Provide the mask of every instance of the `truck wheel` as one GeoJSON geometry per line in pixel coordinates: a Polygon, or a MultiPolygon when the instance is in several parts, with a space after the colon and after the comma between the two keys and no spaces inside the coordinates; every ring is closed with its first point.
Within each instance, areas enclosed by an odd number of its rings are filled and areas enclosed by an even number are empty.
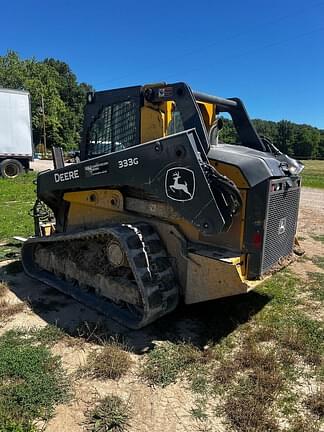
{"type": "Polygon", "coordinates": [[[23,166],[18,160],[12,159],[5,159],[7,160],[3,160],[0,164],[0,169],[1,175],[5,178],[14,178],[16,177],[24,171],[24,167],[23,166]]]}

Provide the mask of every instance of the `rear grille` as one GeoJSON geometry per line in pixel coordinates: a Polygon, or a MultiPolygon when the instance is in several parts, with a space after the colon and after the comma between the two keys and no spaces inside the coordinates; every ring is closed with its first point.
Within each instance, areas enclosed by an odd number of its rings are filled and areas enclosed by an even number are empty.
{"type": "Polygon", "coordinates": [[[280,181],[274,181],[270,183],[270,188],[268,204],[268,208],[264,234],[263,257],[261,265],[261,273],[263,273],[271,268],[282,257],[288,256],[293,251],[294,240],[297,224],[299,201],[300,191],[300,187],[275,191],[271,191],[278,185],[280,186],[280,181]]]}

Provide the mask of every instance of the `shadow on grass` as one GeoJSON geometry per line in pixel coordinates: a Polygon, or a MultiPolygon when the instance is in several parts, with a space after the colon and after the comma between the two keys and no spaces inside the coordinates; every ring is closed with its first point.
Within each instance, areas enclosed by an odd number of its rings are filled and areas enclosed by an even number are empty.
{"type": "Polygon", "coordinates": [[[166,317],[159,320],[148,327],[146,331],[150,332],[161,340],[168,340],[174,342],[189,340],[196,346],[201,348],[208,343],[214,343],[219,341],[234,331],[238,326],[247,322],[267,304],[270,300],[269,296],[262,295],[256,292],[249,293],[191,305],[180,304],[176,311],[166,317]]]}
{"type": "Polygon", "coordinates": [[[20,300],[27,302],[35,313],[50,324],[54,324],[72,336],[99,343],[112,337],[122,338],[133,351],[137,353],[146,352],[154,347],[156,339],[175,343],[185,341],[189,341],[199,349],[208,343],[216,343],[234,331],[238,326],[247,322],[270,301],[270,297],[255,292],[192,305],[180,304],[175,311],[143,329],[139,330],[130,330],[110,319],[52,288],[31,279],[22,272],[13,276],[6,281],[10,290],[14,292],[20,300]]]}

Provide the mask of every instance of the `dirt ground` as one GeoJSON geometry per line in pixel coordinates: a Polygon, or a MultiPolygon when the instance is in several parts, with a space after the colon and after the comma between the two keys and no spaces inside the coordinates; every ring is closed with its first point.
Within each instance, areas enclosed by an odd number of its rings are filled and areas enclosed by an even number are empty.
{"type": "Polygon", "coordinates": [[[38,172],[45,170],[53,169],[54,168],[52,160],[46,160],[36,159],[30,163],[30,168],[35,171],[38,172]]]}
{"type": "MultiPolygon", "coordinates": [[[[46,170],[50,170],[54,169],[53,162],[52,160],[46,160],[36,159],[30,164],[30,168],[36,172],[38,172],[46,170]]],[[[70,163],[64,162],[68,165],[70,163]]]]}
{"type": "MultiPolygon", "coordinates": [[[[110,380],[103,381],[76,377],[75,371],[85,363],[88,353],[95,348],[92,344],[85,342],[81,344],[70,344],[60,341],[52,348],[54,353],[62,356],[63,365],[71,378],[75,397],[69,404],[58,406],[54,416],[45,427],[45,432],[83,432],[84,414],[98,398],[109,393],[117,394],[130,403],[134,413],[130,430],[134,432],[157,432],[166,431],[181,432],[185,431],[194,432],[199,430],[197,421],[189,414],[194,402],[191,393],[182,382],[163,388],[153,388],[139,381],[135,373],[142,360],[143,354],[162,341],[177,337],[181,340],[190,338],[194,343],[203,344],[209,341],[203,337],[209,324],[208,317],[215,314],[218,302],[209,302],[206,306],[196,305],[188,307],[180,307],[176,312],[141,331],[130,331],[114,322],[105,319],[106,326],[113,335],[118,333],[124,337],[127,343],[132,349],[133,366],[131,372],[118,381],[110,380]]],[[[25,302],[26,306],[23,311],[18,313],[0,326],[0,335],[9,329],[42,327],[48,324],[55,324],[69,332],[73,331],[84,322],[97,322],[104,319],[93,311],[47,286],[32,280],[22,273],[6,275],[0,267],[0,280],[4,280],[10,288],[9,296],[12,303],[25,302]]],[[[310,258],[315,255],[324,256],[324,244],[313,239],[314,235],[324,234],[324,190],[303,188],[298,229],[302,247],[310,258]]],[[[291,269],[302,278],[307,278],[307,272],[316,271],[311,261],[294,262],[291,269]]],[[[225,431],[218,417],[210,415],[210,430],[217,432],[225,431]]],[[[230,322],[216,338],[220,338],[232,332],[237,324],[230,322]]],[[[247,318],[257,310],[247,310],[247,318]]],[[[7,263],[1,262],[2,268],[7,263]]]]}
{"type": "MultiPolygon", "coordinates": [[[[324,190],[308,188],[302,188],[298,228],[298,234],[302,248],[305,250],[307,256],[311,258],[314,256],[324,256],[324,247],[323,242],[314,241],[313,237],[320,234],[324,235],[324,190]]],[[[304,261],[302,266],[297,260],[291,267],[297,275],[305,278],[308,272],[315,272],[313,271],[321,272],[321,270],[310,261],[304,261]]]]}

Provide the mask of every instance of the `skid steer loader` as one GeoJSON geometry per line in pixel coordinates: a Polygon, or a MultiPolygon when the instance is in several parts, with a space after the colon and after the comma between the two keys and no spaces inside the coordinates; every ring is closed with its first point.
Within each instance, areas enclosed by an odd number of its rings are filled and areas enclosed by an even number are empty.
{"type": "Polygon", "coordinates": [[[267,139],[260,137],[254,128],[241,100],[236,98],[226,99],[192,91],[185,83],[167,84],[163,83],[88,93],[83,133],[80,149],[81,162],[64,167],[56,157],[56,170],[39,173],[37,180],[37,199],[34,207],[35,235],[24,243],[22,251],[23,266],[28,275],[56,288],[131,328],[141,328],[175,309],[181,298],[188,304],[244,293],[254,288],[266,274],[288,262],[293,252],[299,204],[301,164],[283,154],[267,139]],[[225,111],[231,116],[240,141],[239,145],[222,144],[218,138],[222,115],[225,111]]]}

